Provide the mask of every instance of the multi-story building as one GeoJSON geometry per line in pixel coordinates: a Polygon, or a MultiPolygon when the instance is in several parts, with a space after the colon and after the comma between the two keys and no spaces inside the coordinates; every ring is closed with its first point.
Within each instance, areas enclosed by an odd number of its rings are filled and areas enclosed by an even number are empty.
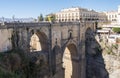
{"type": "Polygon", "coordinates": [[[120,25],[120,6],[118,6],[118,22],[120,25]]]}
{"type": "Polygon", "coordinates": [[[118,6],[118,10],[114,11],[104,12],[106,15],[109,22],[116,24],[120,24],[120,6],[118,6]]]}
{"type": "Polygon", "coordinates": [[[59,12],[55,13],[56,17],[56,21],[77,21],[81,18],[78,17],[80,16],[79,12],[80,12],[79,8],[67,8],[69,9],[64,9],[59,12]]]}
{"type": "Polygon", "coordinates": [[[118,12],[116,11],[108,11],[110,12],[105,12],[106,15],[109,22],[113,23],[117,23],[118,17],[118,12]]]}
{"type": "Polygon", "coordinates": [[[59,12],[55,13],[56,17],[56,21],[63,21],[61,22],[70,21],[105,21],[107,17],[106,18],[105,14],[101,13],[99,13],[93,10],[89,10],[84,8],[77,7],[74,7],[70,8],[64,9],[59,12]]]}
{"type": "Polygon", "coordinates": [[[55,12],[56,20],[57,21],[62,21],[60,22],[71,21],[92,21],[105,22],[109,24],[109,23],[116,24],[120,24],[120,6],[118,6],[118,10],[116,11],[102,12],[97,12],[93,10],[89,10],[84,8],[76,7],[69,8],[65,9],[63,9],[60,11],[56,13],[55,12]]]}
{"type": "Polygon", "coordinates": [[[108,20],[106,14],[102,12],[98,12],[98,18],[99,20],[97,21],[102,22],[107,22],[108,20]]]}

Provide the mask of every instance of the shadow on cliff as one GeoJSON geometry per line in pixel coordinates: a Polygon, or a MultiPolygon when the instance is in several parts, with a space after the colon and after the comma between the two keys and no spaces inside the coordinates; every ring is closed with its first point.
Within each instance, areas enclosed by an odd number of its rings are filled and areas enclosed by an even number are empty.
{"type": "Polygon", "coordinates": [[[85,42],[86,50],[85,48],[86,52],[85,50],[86,54],[86,78],[109,78],[109,75],[105,67],[104,59],[103,58],[102,54],[102,50],[101,46],[97,41],[95,38],[95,35],[93,31],[89,28],[88,28],[85,34],[85,39],[86,37],[85,42]]]}

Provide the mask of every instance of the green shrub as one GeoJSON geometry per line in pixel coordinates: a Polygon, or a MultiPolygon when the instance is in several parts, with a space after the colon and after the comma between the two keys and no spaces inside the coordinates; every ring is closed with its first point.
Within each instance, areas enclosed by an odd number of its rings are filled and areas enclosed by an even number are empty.
{"type": "Polygon", "coordinates": [[[103,28],[101,27],[97,27],[97,29],[101,30],[103,28]]]}
{"type": "MultiPolygon", "coordinates": [[[[43,71],[46,69],[45,67],[47,66],[44,64],[44,61],[40,61],[43,59],[39,59],[36,57],[37,58],[34,62],[29,56],[30,55],[28,55],[24,52],[22,50],[16,49],[15,50],[7,51],[9,52],[0,53],[0,68],[4,69],[6,71],[4,71],[0,69],[0,78],[44,78],[43,75],[44,77],[43,71]],[[40,63],[40,64],[35,62],[39,61],[40,63]],[[40,70],[44,70],[42,71],[40,70]]],[[[39,57],[41,57],[40,55],[39,57]]]]}
{"type": "Polygon", "coordinates": [[[106,53],[110,55],[115,55],[115,53],[113,51],[114,48],[117,48],[117,45],[113,45],[111,46],[107,46],[106,49],[106,53]]]}
{"type": "Polygon", "coordinates": [[[117,33],[120,33],[120,28],[118,27],[114,28],[112,30],[117,33]]]}
{"type": "Polygon", "coordinates": [[[22,78],[16,74],[12,72],[7,71],[1,68],[0,69],[0,78],[22,78]]]}
{"type": "Polygon", "coordinates": [[[118,44],[116,44],[111,46],[113,47],[111,48],[118,49],[118,44]]]}
{"type": "Polygon", "coordinates": [[[28,66],[27,63],[29,62],[26,56],[22,50],[16,49],[17,50],[13,49],[13,50],[5,52],[0,53],[0,68],[4,69],[5,71],[4,73],[4,71],[0,69],[0,78],[26,78],[26,75],[24,74],[26,74],[24,70],[22,69],[28,66]]]}

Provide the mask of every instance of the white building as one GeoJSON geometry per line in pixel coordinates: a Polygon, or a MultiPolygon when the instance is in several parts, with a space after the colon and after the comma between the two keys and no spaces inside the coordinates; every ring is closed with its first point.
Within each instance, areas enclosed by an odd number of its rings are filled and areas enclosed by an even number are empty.
{"type": "Polygon", "coordinates": [[[117,11],[113,11],[105,12],[105,13],[107,16],[108,21],[110,21],[112,25],[113,24],[120,24],[120,6],[118,6],[118,10],[117,11]]]}
{"type": "Polygon", "coordinates": [[[98,12],[98,18],[99,20],[97,21],[102,22],[106,22],[107,21],[107,17],[105,13],[101,12],[98,12]]]}
{"type": "Polygon", "coordinates": [[[87,21],[100,21],[98,20],[103,21],[105,21],[107,17],[106,16],[105,14],[101,13],[99,13],[93,10],[89,10],[84,8],[77,7],[74,7],[70,8],[64,9],[59,12],[55,13],[56,17],[56,21],[63,21],[61,22],[68,21],[82,21],[80,20],[87,21]]]}
{"type": "Polygon", "coordinates": [[[118,18],[118,12],[116,11],[108,11],[110,12],[105,12],[105,13],[107,16],[108,21],[112,23],[115,23],[116,25],[118,18]]]}
{"type": "Polygon", "coordinates": [[[118,6],[118,22],[120,25],[120,6],[118,6]]]}
{"type": "Polygon", "coordinates": [[[109,35],[108,38],[108,43],[117,43],[117,39],[120,39],[120,35],[109,35]]]}

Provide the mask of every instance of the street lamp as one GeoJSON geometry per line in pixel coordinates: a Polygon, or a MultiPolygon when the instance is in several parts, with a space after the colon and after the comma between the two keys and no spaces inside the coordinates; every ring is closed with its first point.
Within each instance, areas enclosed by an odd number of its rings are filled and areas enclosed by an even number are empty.
{"type": "Polygon", "coordinates": [[[2,17],[2,25],[5,25],[4,21],[4,17],[2,17]]]}
{"type": "Polygon", "coordinates": [[[15,15],[13,15],[12,18],[13,22],[15,22],[15,15]]]}

